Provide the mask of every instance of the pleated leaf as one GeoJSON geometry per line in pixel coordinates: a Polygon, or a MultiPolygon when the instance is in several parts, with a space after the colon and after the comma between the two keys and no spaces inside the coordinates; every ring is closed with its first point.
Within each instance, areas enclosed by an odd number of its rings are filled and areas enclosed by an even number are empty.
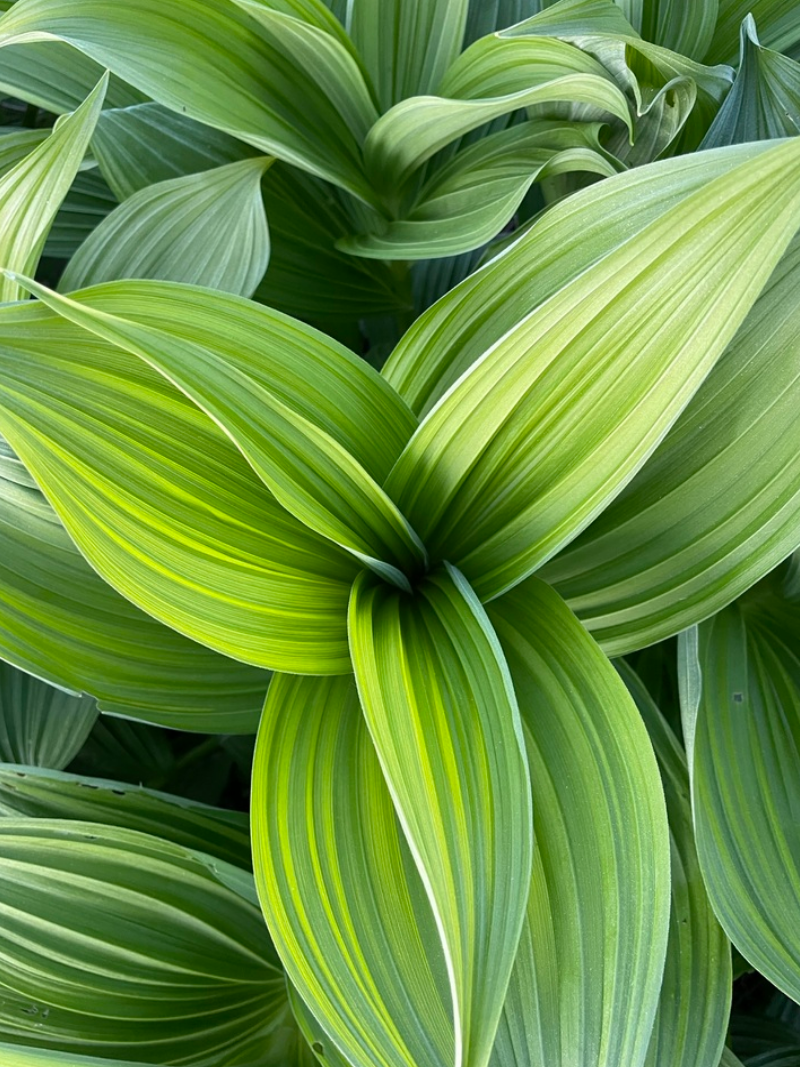
{"type": "MultiPolygon", "coordinates": [[[[103,101],[107,80],[104,76],[86,100],[72,116],[61,121],[48,138],[0,179],[0,266],[28,273],[34,272],[53,219],[81,164],[103,101]]],[[[0,279],[0,303],[20,299],[23,289],[3,275],[0,279]]]]}
{"type": "Polygon", "coordinates": [[[669,917],[669,839],[663,792],[648,735],[634,705],[611,665],[555,593],[534,577],[490,606],[490,616],[508,661],[519,702],[531,774],[536,842],[527,916],[491,1064],[496,1067],[639,1067],[644,1064],[659,996],[669,917]]]}
{"type": "Polygon", "coordinates": [[[271,161],[262,157],[152,185],[131,196],[102,222],[72,257],[59,281],[59,291],[68,292],[102,282],[126,278],[149,278],[200,285],[250,297],[267,268],[269,257],[269,236],[260,188],[261,177],[271,161]]]}
{"type": "Polygon", "coordinates": [[[251,866],[249,823],[246,814],[213,807],[178,796],[130,784],[36,768],[0,764],[0,816],[72,820],[96,823],[149,833],[190,849],[197,849],[246,870],[251,866]]]}
{"type": "Polygon", "coordinates": [[[749,14],[742,24],[741,31],[739,68],[733,86],[702,143],[702,148],[712,148],[727,144],[797,135],[800,131],[800,64],[777,52],[761,46],[753,17],[749,14]]]}
{"type": "Polygon", "coordinates": [[[46,239],[43,251],[43,256],[69,259],[90,235],[117,206],[117,200],[97,168],[93,167],[77,174],[56,215],[46,239]]]}
{"type": "Polygon", "coordinates": [[[785,51],[800,42],[800,12],[793,0],[719,0],[719,12],[713,38],[706,61],[735,63],[738,56],[741,25],[749,14],[755,20],[763,45],[778,51],[785,51]]]}
{"type": "Polygon", "coordinates": [[[646,1062],[647,1067],[692,1067],[717,1064],[727,1031],[731,997],[731,960],[730,945],[715,917],[707,896],[696,852],[690,800],[689,777],[685,754],[670,727],[638,677],[622,660],[617,667],[647,726],[659,764],[666,797],[670,832],[672,901],[666,962],[657,1015],[646,1062]]]}
{"type": "Polygon", "coordinates": [[[436,917],[450,982],[456,1038],[456,1064],[487,1064],[512,967],[528,895],[532,844],[530,786],[514,689],[498,641],[474,594],[457,570],[448,568],[419,586],[412,600],[363,574],[354,585],[349,616],[351,652],[362,706],[394,804],[436,917]]]}
{"type": "Polygon", "coordinates": [[[542,576],[555,585],[608,653],[619,654],[666,637],[722,608],[784,559],[800,541],[800,437],[796,417],[800,396],[796,340],[800,324],[800,239],[795,237],[725,354],[659,448],[626,489],[586,531],[543,569],[542,576]]]}
{"type": "MultiPolygon", "coordinates": [[[[351,558],[308,530],[278,504],[227,436],[187,398],[141,360],[84,331],[40,305],[27,304],[0,309],[0,361],[3,377],[0,399],[0,428],[36,479],[80,549],[101,576],[143,610],[195,640],[239,660],[261,666],[320,673],[350,670],[345,623],[347,596],[357,569],[351,558]]],[[[168,304],[177,320],[195,317],[212,301],[227,299],[205,290],[181,288],[182,299],[168,304]]],[[[237,333],[232,313],[225,322],[225,337],[232,342],[237,333]]],[[[157,283],[133,282],[127,285],[153,288],[157,283]]],[[[157,322],[157,300],[147,304],[157,322]]]]}
{"type": "Polygon", "coordinates": [[[287,1006],[284,979],[257,908],[236,889],[246,890],[248,877],[229,865],[145,834],[93,824],[45,820],[1,819],[0,824],[0,908],[3,920],[0,935],[0,1035],[35,1047],[59,1049],[76,1054],[129,1058],[152,1063],[176,1062],[225,1064],[264,1061],[270,1031],[287,1006]],[[27,1011],[14,1010],[13,997],[28,1001],[27,1011]]]}
{"type": "Polygon", "coordinates": [[[709,896],[722,926],[737,948],[767,979],[795,1000],[800,1000],[800,953],[796,933],[800,920],[800,851],[798,839],[800,800],[800,659],[797,652],[797,636],[800,631],[800,606],[795,595],[781,589],[782,567],[728,608],[700,626],[697,655],[700,683],[693,700],[684,698],[682,711],[687,727],[692,774],[692,799],[699,857],[709,896]]]}
{"type": "MultiPolygon", "coordinates": [[[[599,261],[583,258],[584,271],[528,314],[469,370],[419,427],[385,485],[436,559],[446,553],[463,571],[483,600],[497,596],[540,566],[608,504],[647,459],[725,349],[800,224],[800,141],[779,144],[684,199],[599,261]]],[[[599,204],[614,196],[616,178],[587,193],[599,204]]],[[[665,176],[662,193],[670,196],[670,179],[665,176]]]]}
{"type": "Polygon", "coordinates": [[[0,657],[60,687],[91,693],[103,709],[146,719],[177,728],[226,733],[255,732],[270,675],[227,658],[189,640],[140,611],[103,581],[85,560],[24,467],[0,437],[0,599],[3,605],[3,624],[0,630],[0,657]]]}
{"type": "Polygon", "coordinates": [[[8,762],[60,769],[67,766],[83,745],[98,715],[96,702],[90,697],[67,693],[27,674],[6,663],[0,662],[0,759],[8,762]]]}
{"type": "Polygon", "coordinates": [[[618,0],[619,5],[636,30],[647,40],[654,42],[676,52],[697,60],[703,60],[713,39],[718,15],[718,0],[701,0],[688,4],[678,0],[618,0]]]}
{"type": "Polygon", "coordinates": [[[302,678],[279,675],[270,691],[257,740],[251,810],[256,887],[273,939],[291,981],[309,1009],[323,1033],[316,1038],[325,1063],[329,1045],[356,1067],[453,1067],[455,1046],[449,985],[437,930],[418,874],[395,815],[392,802],[362,714],[353,678],[302,678]]]}
{"type": "Polygon", "coordinates": [[[425,558],[424,548],[400,512],[375,480],[384,476],[414,427],[415,419],[369,365],[321,334],[277,313],[206,290],[174,286],[121,283],[64,299],[31,281],[26,282],[45,304],[86,330],[143,359],[170,380],[222,427],[288,513],[404,588],[408,583],[403,572],[414,572],[425,558]]]}
{"type": "Polygon", "coordinates": [[[141,0],[111,7],[102,0],[22,0],[0,20],[0,45],[63,39],[158,102],[328,179],[369,200],[372,195],[363,175],[358,144],[377,115],[355,60],[341,43],[329,33],[292,16],[255,4],[235,4],[227,0],[196,0],[189,10],[181,0],[141,0]]]}

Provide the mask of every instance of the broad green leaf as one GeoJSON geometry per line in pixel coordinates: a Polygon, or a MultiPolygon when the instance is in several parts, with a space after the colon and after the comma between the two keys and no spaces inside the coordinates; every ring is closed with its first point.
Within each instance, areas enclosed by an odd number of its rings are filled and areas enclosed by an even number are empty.
{"type": "Polygon", "coordinates": [[[190,641],[140,611],[106,584],[87,563],[20,462],[0,437],[0,599],[3,605],[3,625],[0,629],[0,656],[27,671],[63,688],[88,692],[97,698],[101,708],[179,728],[230,733],[254,732],[270,675],[214,653],[190,641]]]}
{"type": "Polygon", "coordinates": [[[707,896],[696,852],[690,800],[689,777],[685,754],[670,727],[638,677],[623,661],[617,667],[647,726],[659,764],[665,792],[670,830],[672,902],[666,963],[656,1020],[646,1061],[647,1067],[694,1067],[701,1064],[716,1064],[726,1035],[731,997],[731,946],[716,920],[707,896]]]}
{"type": "Polygon", "coordinates": [[[0,137],[0,174],[4,174],[24,159],[37,147],[51,135],[50,129],[24,129],[16,127],[4,128],[0,137]]]}
{"type": "Polygon", "coordinates": [[[698,702],[681,709],[692,735],[692,799],[699,857],[709,896],[721,924],[737,948],[770,981],[794,999],[800,1001],[800,953],[796,933],[800,920],[800,850],[798,841],[800,802],[800,659],[797,652],[797,635],[800,630],[800,602],[780,588],[785,568],[779,568],[739,600],[699,627],[698,663],[703,676],[698,702]]]}
{"type": "Polygon", "coordinates": [[[470,0],[468,11],[464,42],[465,46],[488,34],[512,25],[536,13],[540,7],[540,0],[470,0]]]}
{"type": "Polygon", "coordinates": [[[220,425],[283,506],[299,520],[403,588],[425,559],[424,547],[379,483],[411,433],[416,420],[374,370],[346,349],[308,327],[275,312],[207,290],[172,285],[120,283],[61,298],[35,283],[27,283],[45,304],[83,328],[137,356],[164,375],[220,425]]]}
{"type": "Polygon", "coordinates": [[[85,741],[98,715],[97,703],[89,697],[65,692],[27,674],[6,663],[0,662],[0,759],[8,762],[60,769],[68,765],[85,741]]]}
{"type": "MultiPolygon", "coordinates": [[[[586,257],[584,271],[528,314],[459,380],[419,427],[392,472],[385,486],[425,543],[433,560],[447,558],[461,568],[483,601],[497,596],[540,566],[605,508],[648,458],[712,368],[760,292],[800,223],[800,140],[773,146],[761,156],[710,182],[639,231],[597,263],[586,257]]],[[[613,193],[616,177],[601,182],[598,201],[613,193]]]]}
{"type": "Polygon", "coordinates": [[[414,4],[403,0],[357,0],[353,5],[349,31],[375,86],[380,108],[383,112],[406,98],[435,92],[440,81],[460,51],[467,18],[468,0],[415,0],[414,4]]]}
{"type": "Polygon", "coordinates": [[[703,60],[712,42],[718,15],[719,0],[697,0],[688,4],[680,0],[617,0],[619,6],[638,32],[647,40],[699,61],[703,60]]]}
{"type": "Polygon", "coordinates": [[[530,767],[536,844],[527,916],[491,1066],[507,1067],[641,1067],[645,1059],[658,998],[667,939],[670,888],[668,827],[658,770],[644,725],[616,672],[556,594],[535,577],[491,605],[489,614],[505,652],[519,701],[530,767]]]}
{"type": "Polygon", "coordinates": [[[338,247],[355,255],[389,259],[415,259],[455,255],[486,243],[507,224],[533,183],[555,175],[577,171],[592,172],[608,178],[620,169],[601,150],[598,138],[600,124],[569,124],[534,120],[489,135],[461,151],[446,165],[436,170],[420,192],[413,207],[403,219],[388,223],[384,232],[356,236],[339,241],[338,247]]]}
{"type": "Polygon", "coordinates": [[[800,42],[800,12],[794,0],[719,0],[719,13],[713,39],[707,57],[707,61],[735,63],[738,57],[741,25],[749,14],[754,19],[764,46],[779,51],[785,51],[800,42]]]}
{"type": "Polygon", "coordinates": [[[326,1033],[287,978],[288,997],[297,1028],[296,1060],[298,1064],[306,1064],[310,1067],[316,1067],[317,1063],[321,1062],[332,1067],[350,1067],[349,1062],[328,1039],[326,1033]]]}
{"type": "Polygon", "coordinates": [[[502,37],[537,35],[568,37],[575,35],[600,34],[604,33],[626,35],[635,31],[619,6],[612,0],[561,0],[555,3],[546,1],[535,6],[541,9],[531,13],[529,17],[505,28],[498,28],[502,37]]]}
{"type": "Polygon", "coordinates": [[[255,154],[255,149],[225,133],[201,124],[183,114],[151,102],[123,108],[107,108],[100,114],[92,140],[92,150],[104,176],[120,201],[151,185],[233,163],[255,154]]]}
{"type": "Polygon", "coordinates": [[[800,63],[760,45],[753,16],[748,15],[741,26],[740,61],[736,79],[727,97],[702,143],[702,148],[712,148],[727,144],[797,135],[800,131],[800,63]]]}
{"type": "Polygon", "coordinates": [[[271,688],[257,739],[251,811],[254,867],[260,900],[273,939],[291,981],[325,1033],[318,1041],[325,1056],[329,1043],[356,1067],[454,1067],[455,1047],[448,980],[436,927],[418,874],[395,815],[392,802],[359,705],[353,678],[303,678],[279,675],[271,688]]]}
{"type": "Polygon", "coordinates": [[[58,284],[62,293],[101,282],[127,278],[149,278],[195,284],[250,297],[266,270],[269,257],[269,237],[261,193],[261,177],[271,162],[265,157],[235,162],[222,167],[154,184],[132,195],[98,226],[70,260],[58,284]]]}
{"type": "Polygon", "coordinates": [[[541,575],[554,584],[609,654],[619,654],[669,636],[722,608],[779,563],[800,541],[800,431],[796,417],[800,396],[796,340],[800,324],[800,238],[795,237],[727,351],[654,455],[609,508],[577,539],[545,567],[541,575]]]}
{"type": "MultiPolygon", "coordinates": [[[[4,47],[0,64],[0,90],[3,94],[24,100],[45,110],[59,115],[76,110],[98,83],[104,72],[103,66],[66,44],[57,41],[4,47]]],[[[122,108],[137,104],[147,98],[142,93],[112,75],[109,79],[104,106],[111,108],[122,108]]]]}
{"type": "Polygon", "coordinates": [[[437,95],[406,99],[384,114],[373,126],[365,142],[365,164],[374,186],[393,199],[412,173],[436,152],[469,131],[493,119],[519,109],[561,101],[577,102],[597,109],[598,118],[607,112],[630,124],[628,102],[600,63],[565,42],[545,37],[512,38],[490,35],[471,46],[450,68],[437,89],[437,95]]]}
{"type": "MultiPolygon", "coordinates": [[[[358,569],[351,558],[305,528],[278,504],[226,435],[176,388],[143,361],[77,327],[37,304],[0,308],[0,429],[38,482],[83,554],[102,577],[139,607],[198,642],[253,665],[317,673],[350,671],[345,619],[348,590],[358,569]]],[[[177,329],[220,296],[183,287],[181,301],[148,304],[157,322],[158,308],[175,310],[177,329]]],[[[225,337],[234,345],[238,335],[232,312],[225,324],[225,337]]],[[[129,291],[143,286],[154,292],[155,283],[132,282],[129,291]]]]}
{"type": "Polygon", "coordinates": [[[350,603],[349,626],[352,659],[363,710],[397,813],[435,914],[450,982],[456,1038],[456,1063],[482,1065],[488,1062],[513,963],[528,896],[532,847],[530,785],[516,700],[507,667],[495,635],[475,595],[459,573],[450,567],[424,581],[411,599],[364,574],[355,583],[350,603]]]}
{"type": "Polygon", "coordinates": [[[263,1063],[271,1029],[286,1007],[285,984],[258,909],[233,888],[244,875],[231,866],[148,835],[94,824],[45,820],[1,819],[0,875],[3,921],[0,936],[0,1036],[36,1047],[60,1049],[70,1053],[163,1062],[263,1063]],[[3,1004],[3,989],[30,1002],[24,1015],[3,1004]]]}
{"type": "MultiPolygon", "coordinates": [[[[72,116],[61,120],[48,138],[0,179],[0,266],[33,274],[54,217],[81,164],[103,101],[107,80],[104,76],[96,88],[72,116]]],[[[0,280],[0,303],[20,299],[23,290],[4,275],[0,280]]]]}
{"type": "Polygon", "coordinates": [[[212,807],[174,795],[148,789],[141,786],[35,768],[0,764],[0,815],[73,820],[104,824],[152,834],[187,848],[200,850],[244,869],[251,866],[250,842],[247,816],[241,813],[212,807]]]}
{"type": "Polygon", "coordinates": [[[0,20],[0,44],[11,45],[47,40],[65,40],[164,105],[239,138],[265,152],[278,156],[370,200],[373,196],[363,176],[359,145],[377,115],[357,66],[349,52],[326,31],[258,4],[235,4],[227,0],[195,0],[190,9],[180,0],[142,0],[109,6],[104,0],[22,0],[0,20]]]}
{"type": "Polygon", "coordinates": [[[42,255],[68,260],[117,205],[117,200],[97,168],[93,167],[77,174],[56,215],[46,239],[42,255]]]}

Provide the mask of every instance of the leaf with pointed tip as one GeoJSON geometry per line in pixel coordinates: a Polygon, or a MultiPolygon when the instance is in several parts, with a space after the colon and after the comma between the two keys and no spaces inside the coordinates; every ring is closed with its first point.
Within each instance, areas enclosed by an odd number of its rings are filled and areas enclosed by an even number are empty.
{"type": "Polygon", "coordinates": [[[531,773],[536,843],[527,918],[490,1067],[640,1067],[644,1062],[658,1000],[668,930],[670,881],[668,825],[658,770],[644,725],[615,670],[557,595],[534,577],[489,606],[489,615],[505,652],[519,701],[531,773]]]}
{"type": "MultiPolygon", "coordinates": [[[[139,607],[180,632],[231,657],[260,666],[317,673],[350,671],[345,616],[349,588],[358,569],[351,557],[308,530],[279,505],[228,437],[181,392],[144,362],[64,320],[39,303],[0,307],[0,363],[3,369],[0,403],[0,428],[42,488],[73,539],[101,576],[139,607]]],[[[182,287],[180,301],[148,303],[156,323],[159,310],[177,315],[173,327],[178,330],[215,300],[236,300],[182,287]]],[[[231,312],[224,335],[233,346],[243,338],[231,312]]],[[[255,360],[261,350],[251,336],[241,355],[255,360]]],[[[143,286],[152,294],[166,283],[130,282],[128,292],[143,286]]],[[[209,328],[216,340],[221,330],[216,319],[209,328]]]]}
{"type": "Polygon", "coordinates": [[[554,584],[607,652],[613,656],[658,641],[721,609],[784,559],[800,541],[800,432],[796,415],[800,401],[800,378],[797,366],[797,336],[800,329],[800,237],[795,237],[725,354],[649,461],[609,508],[542,571],[542,576],[554,584]]]}
{"type": "Polygon", "coordinates": [[[59,281],[59,291],[65,292],[116,279],[149,278],[200,285],[238,295],[251,296],[267,267],[269,256],[269,237],[261,193],[261,177],[272,161],[262,156],[152,185],[134,194],[103,220],[72,257],[59,281]]]}
{"type": "MultiPolygon", "coordinates": [[[[447,558],[462,570],[482,600],[492,599],[524,578],[570,541],[609,504],[647,459],[713,367],[800,225],[800,143],[799,139],[777,145],[682,200],[600,260],[583,259],[584,271],[528,314],[472,366],[421,424],[389,476],[386,488],[425,543],[433,560],[447,558]]],[[[585,194],[597,204],[627,192],[628,184],[612,177],[585,194]]],[[[671,192],[668,170],[661,186],[666,197],[671,192]]]]}
{"type": "MultiPolygon", "coordinates": [[[[34,272],[52,222],[81,164],[103,101],[108,79],[104,76],[90,95],[74,114],[61,120],[48,138],[0,179],[0,266],[25,273],[34,272]]],[[[21,299],[23,289],[3,275],[0,279],[0,303],[21,299]]]]}
{"type": "Polygon", "coordinates": [[[501,37],[511,37],[533,35],[543,35],[568,38],[573,35],[604,34],[626,35],[632,33],[633,28],[620,6],[612,0],[561,0],[555,3],[547,2],[538,4],[539,10],[531,13],[529,17],[505,27],[498,27],[501,37]]]}
{"type": "Polygon", "coordinates": [[[474,593],[456,570],[449,567],[418,585],[413,600],[362,574],[354,584],[349,613],[351,654],[362,707],[399,818],[433,909],[449,975],[456,1035],[456,1063],[487,1064],[514,960],[528,895],[532,848],[530,785],[515,694],[498,641],[474,593]]]}
{"type": "Polygon", "coordinates": [[[247,870],[251,865],[251,856],[248,817],[242,813],[213,807],[175,795],[156,791],[142,786],[36,768],[0,764],[0,816],[72,820],[104,824],[152,834],[186,848],[199,850],[247,870]]]}
{"type": "Polygon", "coordinates": [[[93,698],[65,692],[27,674],[6,663],[0,662],[0,759],[13,763],[61,769],[67,766],[82,746],[99,714],[93,698]]]}
{"type": "Polygon", "coordinates": [[[798,135],[800,131],[800,65],[788,57],[760,45],[753,16],[748,15],[741,28],[739,69],[732,88],[704,139],[700,148],[711,148],[728,144],[798,135]]]}
{"type": "Polygon", "coordinates": [[[755,21],[764,46],[779,51],[785,51],[800,43],[800,12],[795,0],[719,0],[719,13],[712,42],[707,55],[707,61],[733,63],[737,62],[741,25],[747,16],[751,15],[755,21]]]}
{"type": "Polygon", "coordinates": [[[698,661],[701,678],[697,699],[682,701],[692,777],[692,798],[698,853],[710,900],[725,931],[739,950],[771,982],[794,999],[800,1001],[800,949],[796,935],[800,920],[800,860],[797,813],[800,809],[800,659],[797,652],[797,635],[800,630],[800,601],[782,586],[786,568],[780,567],[729,607],[699,626],[698,661]]]}

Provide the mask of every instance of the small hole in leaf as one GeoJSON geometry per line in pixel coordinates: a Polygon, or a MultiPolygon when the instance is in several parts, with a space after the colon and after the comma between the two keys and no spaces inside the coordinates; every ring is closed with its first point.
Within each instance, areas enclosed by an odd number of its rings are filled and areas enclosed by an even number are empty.
{"type": "Polygon", "coordinates": [[[737,703],[743,703],[743,693],[739,692],[733,692],[733,701],[737,703]]]}
{"type": "Polygon", "coordinates": [[[321,1042],[316,1041],[312,1043],[312,1050],[318,1055],[324,1055],[324,1048],[321,1042]]]}

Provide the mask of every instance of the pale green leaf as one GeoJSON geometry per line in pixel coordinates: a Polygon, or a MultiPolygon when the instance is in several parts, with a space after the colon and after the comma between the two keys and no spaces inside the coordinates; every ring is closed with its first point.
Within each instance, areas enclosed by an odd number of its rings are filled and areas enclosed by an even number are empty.
{"type": "Polygon", "coordinates": [[[633,27],[619,6],[612,0],[561,0],[555,3],[546,0],[537,5],[540,9],[521,21],[500,29],[500,36],[507,37],[534,35],[543,35],[568,38],[574,35],[604,34],[632,35],[633,27]]]}
{"type": "Polygon", "coordinates": [[[248,817],[243,813],[225,810],[141,786],[26,766],[0,765],[0,816],[74,820],[96,823],[149,833],[187,848],[196,849],[245,869],[251,867],[251,859],[248,817]]]}
{"type": "Polygon", "coordinates": [[[103,282],[126,278],[149,278],[195,284],[250,297],[266,270],[269,257],[269,237],[261,193],[261,177],[271,160],[261,157],[154,184],[132,195],[98,226],[72,257],[58,284],[61,293],[103,282]]]}
{"type": "Polygon", "coordinates": [[[350,1067],[349,1062],[328,1039],[326,1033],[287,978],[288,997],[298,1032],[296,1058],[296,1063],[315,1067],[320,1062],[331,1067],[350,1067]]]}
{"type": "Polygon", "coordinates": [[[552,590],[534,577],[490,606],[489,613],[505,652],[519,700],[530,766],[536,845],[527,915],[491,1067],[640,1067],[644,1062],[659,996],[669,917],[669,836],[659,773],[646,730],[622,682],[593,641],[552,590]]]}
{"type": "Polygon", "coordinates": [[[712,148],[727,144],[797,135],[800,131],[800,63],[760,45],[753,16],[748,15],[741,27],[739,68],[733,86],[702,143],[702,148],[712,148]]]}
{"type": "Polygon", "coordinates": [[[285,984],[258,909],[233,888],[245,875],[224,863],[148,835],[94,824],[44,820],[0,819],[0,879],[3,921],[0,930],[0,1036],[36,1047],[60,1049],[71,1053],[163,1062],[232,1064],[263,1061],[271,1030],[286,1008],[285,984]],[[13,997],[28,1000],[27,1011],[14,1010],[13,997]]]}
{"type": "Polygon", "coordinates": [[[409,585],[404,573],[418,570],[426,557],[423,546],[380,484],[416,424],[413,416],[374,370],[340,345],[300,323],[250,303],[207,291],[178,285],[119,283],[60,298],[39,284],[25,282],[41,301],[79,326],[137,356],[163,374],[221,426],[282,505],[299,520],[403,588],[409,585]]]}
{"type": "Polygon", "coordinates": [[[702,676],[699,704],[681,709],[693,734],[692,799],[699,857],[709,896],[722,926],[737,948],[768,980],[796,1000],[800,1000],[800,954],[796,932],[800,923],[800,850],[798,841],[800,802],[800,660],[796,638],[800,629],[800,602],[780,588],[786,568],[779,568],[743,597],[699,627],[699,664],[702,676]]]}
{"type": "MultiPolygon", "coordinates": [[[[4,47],[0,64],[0,91],[5,95],[21,99],[52,113],[62,114],[76,110],[97,84],[104,72],[104,67],[69,45],[59,42],[44,42],[4,47]]],[[[142,102],[146,96],[113,75],[109,79],[104,106],[112,108],[127,107],[142,102]]]]}
{"type": "Polygon", "coordinates": [[[719,13],[713,39],[707,58],[711,62],[736,63],[739,51],[740,27],[748,14],[755,20],[763,45],[778,51],[786,51],[800,42],[800,10],[795,0],[719,0],[719,13]]]}
{"type": "MultiPolygon", "coordinates": [[[[345,619],[349,588],[358,569],[350,557],[311,532],[281,508],[226,435],[187,398],[141,360],[80,329],[40,305],[28,304],[0,308],[0,428],[34,476],[80,549],[104,579],[143,610],[195,640],[242,661],[261,666],[318,673],[350,671],[345,619]]],[[[211,300],[235,300],[183,287],[181,301],[148,304],[156,322],[159,307],[176,315],[175,330],[200,313],[211,300]]],[[[225,338],[234,346],[241,337],[231,313],[225,324],[225,338]]],[[[157,283],[131,282],[128,289],[153,288],[157,283]]],[[[210,332],[218,339],[221,328],[214,322],[210,332]]]]}
{"type": "Polygon", "coordinates": [[[541,575],[554,584],[609,654],[619,654],[668,636],[722,608],[779,563],[800,541],[800,430],[796,416],[800,399],[800,379],[797,362],[797,337],[800,326],[800,238],[794,239],[727,351],[655,454],[609,508],[575,541],[545,567],[541,575]]]}
{"type": "MultiPolygon", "coordinates": [[[[70,1053],[34,1048],[27,1046],[6,1044],[0,1041],[0,1053],[4,1067],[147,1067],[140,1062],[134,1064],[131,1060],[112,1059],[80,1056],[70,1053]]],[[[31,1007],[24,1002],[20,1001],[20,1007],[31,1007]]]]}
{"type": "Polygon", "coordinates": [[[669,151],[681,134],[695,107],[697,96],[697,85],[693,78],[678,76],[659,89],[648,103],[643,100],[637,111],[634,124],[634,142],[631,146],[624,129],[614,130],[604,143],[605,150],[629,167],[640,166],[668,155],[669,151]]]}
{"type": "Polygon", "coordinates": [[[616,0],[633,26],[645,39],[697,60],[703,60],[713,39],[718,15],[719,0],[693,0],[689,3],[679,0],[616,0]]]}
{"type": "MultiPolygon", "coordinates": [[[[48,138],[0,179],[0,266],[33,274],[55,215],[81,164],[103,101],[107,80],[104,76],[95,89],[73,115],[61,120],[48,138]]],[[[0,302],[20,299],[23,290],[4,275],[0,281],[0,302]]]]}
{"type": "Polygon", "coordinates": [[[66,767],[82,746],[98,715],[96,703],[89,697],[65,692],[27,674],[6,663],[0,662],[0,759],[7,762],[60,769],[66,767]]]}
{"type": "Polygon", "coordinates": [[[0,138],[0,174],[4,174],[27,156],[37,147],[51,135],[50,129],[27,129],[16,127],[8,127],[3,129],[0,138]]]}
{"type": "Polygon", "coordinates": [[[46,239],[42,255],[63,259],[69,259],[94,230],[117,205],[117,200],[97,168],[93,167],[77,174],[56,215],[46,239]]]}
{"type": "MultiPolygon", "coordinates": [[[[800,140],[776,145],[674,205],[642,230],[628,230],[628,238],[599,262],[578,250],[571,269],[586,269],[528,314],[473,365],[421,424],[385,485],[424,542],[433,560],[447,558],[461,569],[484,601],[498,595],[540,566],[605,508],[648,458],[721,355],[800,224],[800,140]]],[[[583,194],[598,205],[619,194],[619,178],[610,178],[583,194]]],[[[668,170],[661,185],[666,198],[672,190],[668,170]]],[[[557,230],[556,211],[543,220],[557,230]]]]}
{"type": "Polygon", "coordinates": [[[518,941],[529,890],[532,843],[530,786],[518,710],[510,676],[495,635],[475,595],[459,573],[450,567],[419,585],[412,600],[363,574],[354,585],[349,614],[350,649],[362,706],[394,804],[434,912],[448,971],[455,1023],[457,1064],[480,1065],[488,1063],[518,941]]]}

